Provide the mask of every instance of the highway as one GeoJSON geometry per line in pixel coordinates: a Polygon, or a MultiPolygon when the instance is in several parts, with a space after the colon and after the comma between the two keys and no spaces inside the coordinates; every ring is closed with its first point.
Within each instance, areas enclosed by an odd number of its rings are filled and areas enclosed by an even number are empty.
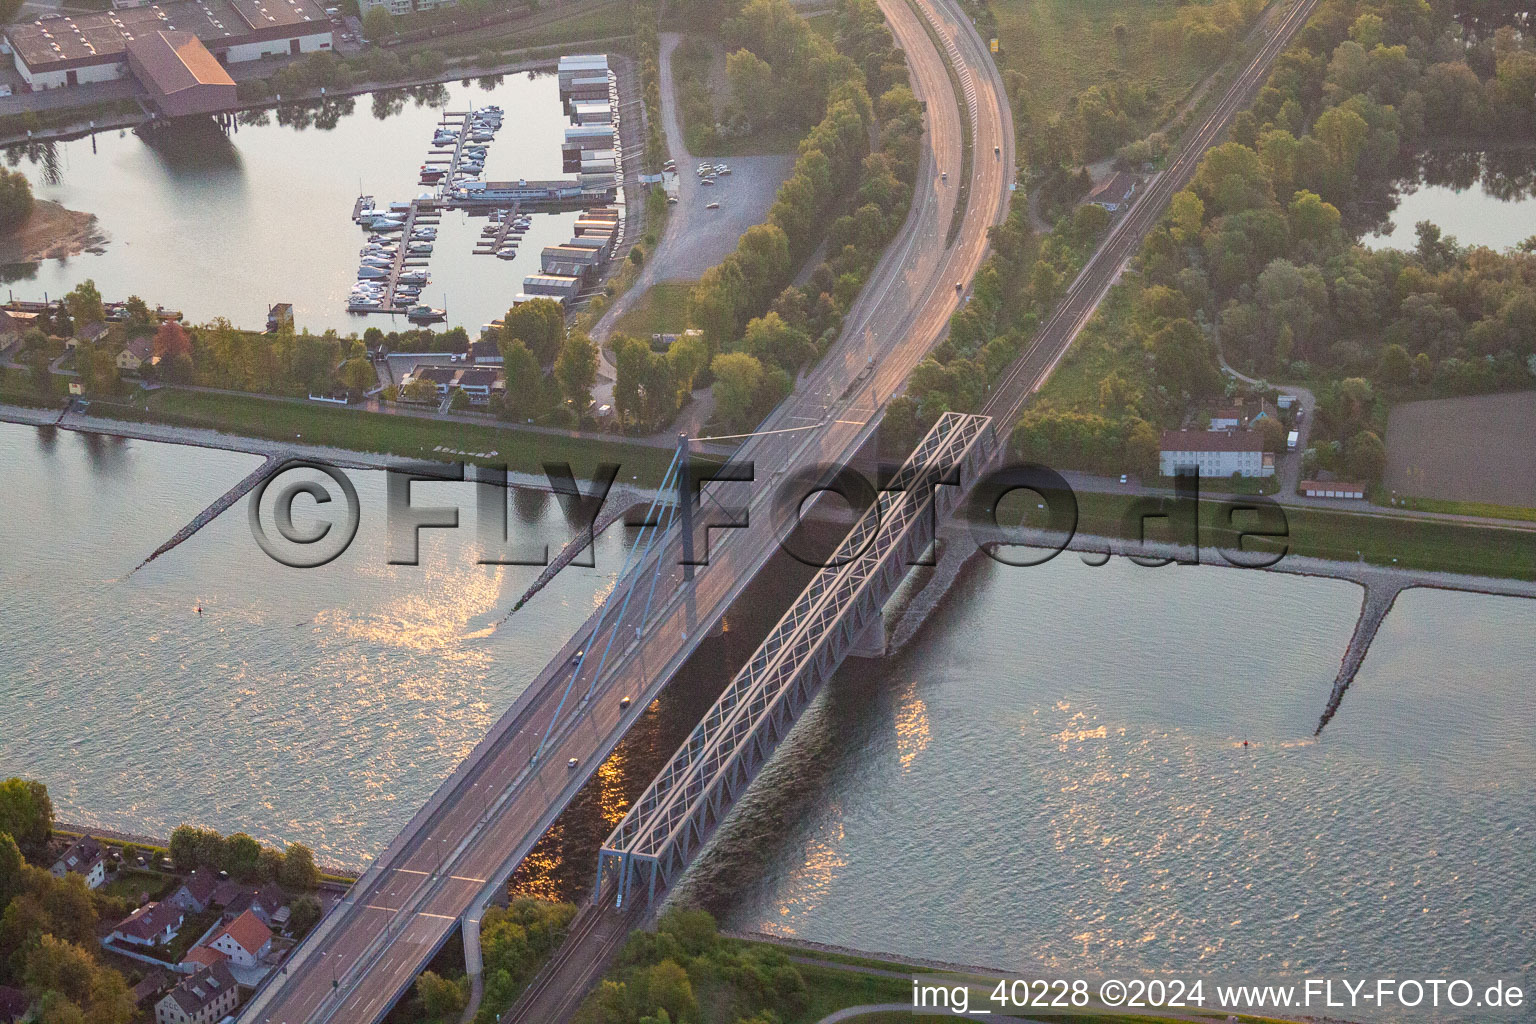
{"type": "Polygon", "coordinates": [[[843,460],[870,438],[884,403],[941,336],[958,301],[954,282],[970,280],[986,253],[988,228],[1003,218],[1013,169],[1012,122],[1001,84],[982,43],[961,17],[933,0],[922,0],[974,73],[975,147],[968,214],[953,245],[945,246],[961,164],[962,112],[939,54],[907,0],[882,0],[882,6],[910,60],[914,90],[928,105],[928,144],[909,218],[849,313],[839,342],[741,449],[738,459],[757,465],[756,484],[717,485],[720,500],[747,507],[751,527],[711,532],[708,564],[688,584],[682,576],[678,530],[667,531],[651,556],[617,584],[606,603],[561,650],[350,891],[240,1013],[243,1024],[367,1024],[384,1016],[468,911],[493,894],[765,562],[777,544],[772,482],[801,468],[843,460]],[[850,391],[872,356],[876,370],[850,391]],[[530,761],[547,731],[550,737],[541,757],[530,761]]]}
{"type": "Polygon", "coordinates": [[[1203,154],[1221,138],[1232,118],[1249,104],[1267,76],[1270,66],[1310,16],[1318,0],[1297,0],[1268,25],[1266,38],[1195,131],[1188,135],[1178,153],[1117,222],[1069,288],[1053,315],[1043,326],[1023,356],[1015,362],[993,392],[984,410],[1003,424],[1013,424],[1030,394],[1041,386],[1098,307],[1122,271],[1162,216],[1172,197],[1192,180],[1203,154]]]}

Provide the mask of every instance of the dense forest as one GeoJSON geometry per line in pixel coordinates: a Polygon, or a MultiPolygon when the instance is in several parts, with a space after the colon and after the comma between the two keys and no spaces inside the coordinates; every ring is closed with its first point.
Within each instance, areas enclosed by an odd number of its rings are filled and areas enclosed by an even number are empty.
{"type": "MultiPolygon", "coordinates": [[[[1499,17],[1485,7],[1471,20],[1448,0],[1327,0],[1277,63],[1251,109],[1238,115],[1227,141],[1206,154],[1189,189],[1177,195],[1125,280],[1020,422],[1018,450],[1055,464],[1117,472],[1152,468],[1157,428],[1174,426],[1193,408],[1224,391],[1217,353],[1253,376],[1311,385],[1320,394],[1317,465],[1371,478],[1380,470],[1386,409],[1393,400],[1531,386],[1536,369],[1536,239],[1504,253],[1458,243],[1431,224],[1418,224],[1406,249],[1367,250],[1356,239],[1390,214],[1395,192],[1426,170],[1462,181],[1491,172],[1495,195],[1530,192],[1530,154],[1463,155],[1536,139],[1536,40],[1516,27],[1520,11],[1499,17]]],[[[939,399],[974,408],[969,396],[918,379],[909,393],[926,420],[939,399]]],[[[969,310],[957,315],[952,339],[966,339],[969,310]]]]}

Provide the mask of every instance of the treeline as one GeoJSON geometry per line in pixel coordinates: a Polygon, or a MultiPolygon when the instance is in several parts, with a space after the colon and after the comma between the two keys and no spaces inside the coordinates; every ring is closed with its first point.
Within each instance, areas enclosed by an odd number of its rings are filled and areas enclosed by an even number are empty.
{"type": "Polygon", "coordinates": [[[170,838],[169,853],[178,872],[189,872],[195,869],[208,869],[227,872],[232,879],[244,882],[276,881],[289,890],[302,891],[315,888],[322,878],[311,850],[303,844],[289,843],[284,850],[262,845],[246,833],[236,833],[225,836],[214,830],[184,824],[173,831],[170,838]]]}
{"type": "MultiPolygon", "coordinates": [[[[1389,398],[1468,393],[1531,385],[1536,342],[1536,239],[1505,254],[1459,244],[1430,222],[1419,223],[1412,249],[1371,251],[1355,244],[1355,232],[1377,222],[1384,200],[1419,146],[1466,141],[1470,132],[1489,136],[1536,124],[1536,42],[1507,28],[1475,42],[1456,29],[1450,2],[1412,4],[1328,0],[1278,63],[1253,107],[1235,122],[1232,141],[1207,153],[1189,191],[1176,196],[1165,223],[1150,236],[1140,263],[1147,280],[1180,292],[1235,365],[1256,375],[1328,382],[1358,377],[1389,398]]],[[[1378,424],[1353,414],[1324,417],[1320,440],[1357,453],[1349,461],[1361,471],[1377,466],[1378,424]]]]}
{"type": "Polygon", "coordinates": [[[924,115],[906,83],[904,61],[872,0],[846,0],[840,7],[835,45],[818,36],[784,0],[753,0],[726,21],[728,36],[756,44],[772,60],[804,69],[803,96],[822,97],[820,118],[801,143],[793,172],[780,188],[765,222],[744,232],[735,252],[703,275],[689,298],[689,321],[703,332],[701,349],[688,345],[680,355],[645,354],[626,338],[613,343],[619,374],[614,403],[621,420],[649,430],[670,418],[691,388],[714,381],[717,417],[731,428],[743,428],[760,419],[790,390],[795,373],[821,355],[837,336],[843,317],[909,209],[924,115]],[[825,238],[828,255],[802,287],[792,287],[793,275],[825,238]],[[871,76],[884,90],[873,104],[866,86],[871,76]],[[877,128],[878,151],[870,152],[871,128],[877,128]]]}
{"type": "Polygon", "coordinates": [[[0,783],[0,985],[21,990],[40,1024],[127,1024],[135,1017],[135,1001],[124,977],[97,959],[98,901],[77,873],[57,880],[49,871],[48,842],[53,822],[53,806],[43,783],[12,777],[0,783]]]}
{"type": "Polygon", "coordinates": [[[505,418],[547,420],[570,426],[578,425],[590,402],[591,390],[595,382],[598,362],[597,348],[584,333],[567,330],[563,307],[553,299],[535,299],[508,310],[497,340],[504,359],[505,393],[492,401],[493,410],[505,418]]]}
{"type": "Polygon", "coordinates": [[[712,918],[703,911],[671,910],[662,916],[654,933],[635,931],[627,941],[616,968],[583,1003],[574,1017],[575,1024],[681,1024],[705,1019],[734,1020],[741,1024],[764,1024],[801,1018],[811,1005],[805,978],[782,951],[719,936],[712,918]]]}

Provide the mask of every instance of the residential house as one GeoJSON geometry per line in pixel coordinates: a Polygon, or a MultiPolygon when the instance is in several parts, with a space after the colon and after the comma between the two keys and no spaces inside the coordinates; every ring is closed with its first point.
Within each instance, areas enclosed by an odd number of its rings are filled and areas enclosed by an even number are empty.
{"type": "Polygon", "coordinates": [[[1088,195],[1087,202],[1102,207],[1110,212],[1117,212],[1128,205],[1139,185],[1139,179],[1134,175],[1124,172],[1116,172],[1095,187],[1088,195]]]}
{"type": "Polygon", "coordinates": [[[1181,430],[1163,432],[1160,443],[1160,472],[1165,476],[1173,476],[1182,470],[1195,469],[1200,476],[1211,478],[1238,476],[1245,477],[1270,477],[1274,475],[1274,457],[1263,450],[1263,438],[1255,432],[1234,430],[1213,431],[1181,430]]]}
{"type": "Polygon", "coordinates": [[[153,351],[152,339],[140,336],[129,340],[119,352],[116,359],[116,364],[119,370],[126,371],[138,370],[143,364],[150,361],[153,351]]]}
{"type": "Polygon", "coordinates": [[[116,925],[106,941],[148,947],[165,944],[173,940],[184,923],[185,917],[183,910],[172,902],[146,903],[116,925]]]}
{"type": "Polygon", "coordinates": [[[194,870],[170,896],[168,900],[187,912],[197,914],[205,912],[212,904],[214,894],[218,887],[219,881],[211,872],[204,870],[194,870]]]}
{"type": "Polygon", "coordinates": [[[252,911],[246,911],[221,928],[206,945],[228,956],[231,963],[244,967],[256,967],[271,949],[272,931],[252,911]]]}
{"type": "Polygon", "coordinates": [[[28,1017],[31,1003],[25,992],[20,989],[7,986],[0,986],[0,1024],[16,1024],[28,1017]]]}
{"type": "Polygon", "coordinates": [[[485,404],[492,393],[504,390],[505,385],[500,372],[490,367],[462,367],[435,365],[421,365],[401,379],[401,392],[416,380],[427,380],[433,384],[439,397],[446,397],[452,390],[460,390],[466,393],[472,403],[485,404]]]}
{"type": "Polygon", "coordinates": [[[1278,419],[1278,411],[1275,405],[1264,399],[1251,396],[1232,405],[1216,409],[1211,413],[1210,430],[1250,429],[1263,418],[1278,419]]]}
{"type": "Polygon", "coordinates": [[[109,325],[101,321],[93,321],[82,326],[76,331],[74,337],[68,340],[65,347],[72,348],[79,343],[93,344],[99,341],[108,333],[109,325]]]}
{"type": "Polygon", "coordinates": [[[38,314],[34,312],[0,309],[0,336],[12,336],[22,334],[37,324],[38,314]]]}
{"type": "Polygon", "coordinates": [[[234,1013],[239,1003],[239,985],[226,964],[220,962],[199,971],[178,985],[156,1004],[155,1024],[213,1024],[234,1013]]]}
{"type": "Polygon", "coordinates": [[[131,989],[136,1006],[157,1002],[159,997],[171,983],[171,976],[158,969],[153,969],[131,989]]]}
{"type": "Polygon", "coordinates": [[[82,876],[88,889],[96,889],[105,881],[106,861],[104,850],[95,839],[87,835],[74,842],[52,866],[51,873],[55,878],[64,878],[67,874],[74,873],[82,876]]]}
{"type": "Polygon", "coordinates": [[[227,955],[206,945],[198,945],[188,950],[176,967],[179,972],[191,974],[229,959],[227,955]]]}
{"type": "Polygon", "coordinates": [[[286,896],[278,887],[270,884],[259,890],[248,888],[224,904],[223,920],[227,923],[234,920],[247,911],[254,913],[262,922],[270,927],[284,925],[289,917],[286,896]]]}

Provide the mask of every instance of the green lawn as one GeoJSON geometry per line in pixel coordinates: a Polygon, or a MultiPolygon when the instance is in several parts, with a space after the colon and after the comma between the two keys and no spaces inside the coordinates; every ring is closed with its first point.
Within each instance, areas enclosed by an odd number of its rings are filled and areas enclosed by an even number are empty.
{"type": "Polygon", "coordinates": [[[1113,72],[1157,90],[1160,100],[1175,104],[1210,71],[1175,48],[1160,44],[1149,26],[1173,16],[1184,0],[994,0],[992,7],[997,20],[1001,64],[1025,73],[1030,94],[1046,116],[1064,111],[1070,99],[1084,89],[1105,83],[1113,72]],[[1117,23],[1127,28],[1124,53],[1113,31],[1117,23]]]}
{"type": "Polygon", "coordinates": [[[638,300],[634,307],[618,318],[615,327],[616,332],[646,339],[653,333],[680,332],[687,327],[688,300],[695,283],[691,281],[668,281],[655,284],[638,300]]]}
{"type": "MultiPolygon", "coordinates": [[[[1417,520],[1364,510],[1352,512],[1287,507],[1288,553],[1349,562],[1363,560],[1376,565],[1530,580],[1536,578],[1536,534],[1526,531],[1417,520]]],[[[1077,495],[1080,513],[1078,534],[1121,536],[1123,518],[1133,498],[1121,495],[1086,493],[1077,495]]],[[[1233,547],[1236,535],[1232,527],[1221,521],[1225,514],[1223,502],[1201,500],[1201,545],[1233,547]]],[[[1244,543],[1245,550],[1260,550],[1259,543],[1251,539],[1244,543]]],[[[1150,540],[1172,539],[1149,531],[1150,540]]]]}
{"type": "Polygon", "coordinates": [[[215,429],[241,435],[333,446],[351,450],[442,460],[448,457],[435,450],[440,446],[458,451],[498,453],[493,457],[466,461],[508,465],[512,470],[539,474],[544,461],[569,461],[579,478],[588,475],[597,463],[617,461],[643,485],[659,482],[672,455],[669,451],[616,438],[610,440],[522,430],[487,419],[485,424],[469,424],[251,397],[206,394],[167,388],[150,395],[147,406],[120,406],[97,402],[90,412],[103,416],[215,429]]]}
{"type": "Polygon", "coordinates": [[[171,877],[152,872],[129,869],[123,869],[113,880],[102,885],[97,891],[101,895],[113,898],[125,898],[137,901],[141,893],[148,893],[151,899],[161,899],[174,881],[171,877]]]}

